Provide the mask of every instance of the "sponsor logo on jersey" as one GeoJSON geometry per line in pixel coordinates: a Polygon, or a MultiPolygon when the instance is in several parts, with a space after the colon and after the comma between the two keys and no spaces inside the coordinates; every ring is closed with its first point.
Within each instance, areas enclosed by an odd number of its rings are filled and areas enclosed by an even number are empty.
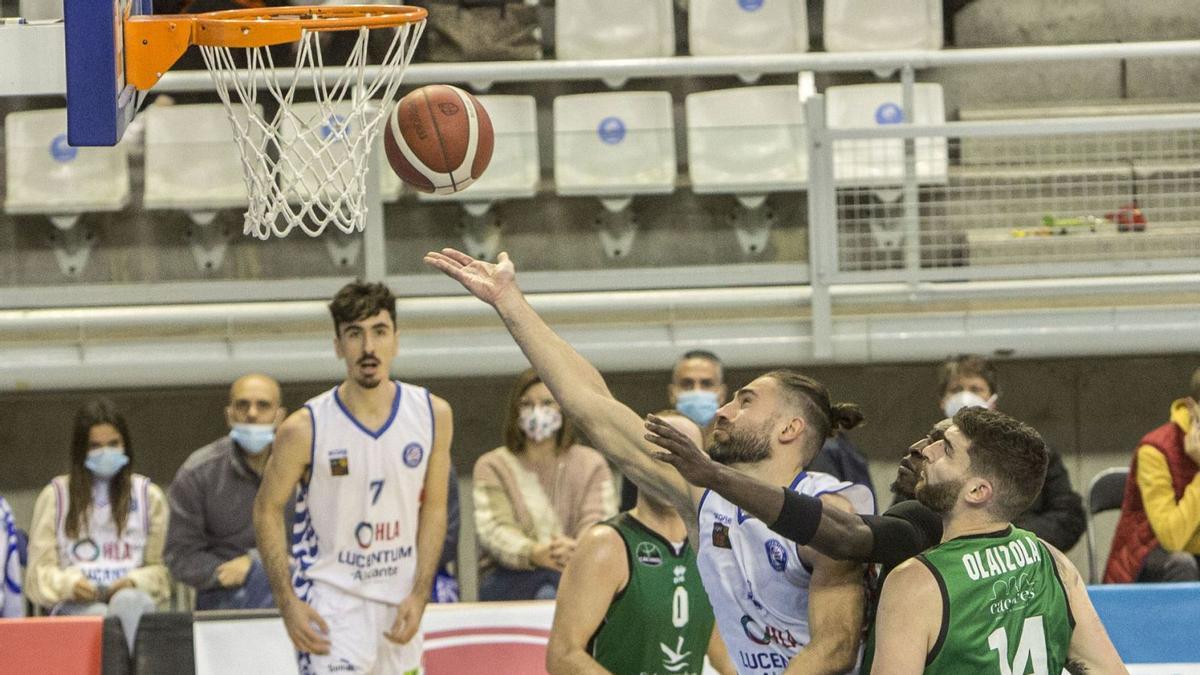
{"type": "Polygon", "coordinates": [[[409,444],[404,448],[402,456],[405,465],[411,468],[416,468],[420,463],[424,454],[424,450],[421,444],[414,442],[409,444]]]}
{"type": "Polygon", "coordinates": [[[712,534],[712,545],[718,548],[733,549],[729,537],[729,530],[727,525],[719,522],[714,522],[712,534]]]}
{"type": "Polygon", "coordinates": [[[328,664],[328,672],[358,672],[358,668],[343,657],[336,663],[328,664]]]}
{"type": "Polygon", "coordinates": [[[401,520],[370,523],[365,521],[359,523],[355,529],[355,538],[360,548],[367,549],[377,542],[393,541],[401,537],[401,520]]]}
{"type": "Polygon", "coordinates": [[[674,649],[670,648],[665,643],[660,643],[660,648],[664,655],[662,666],[664,670],[673,673],[678,673],[688,666],[687,658],[691,655],[691,651],[684,651],[684,638],[681,634],[674,649]]]}
{"type": "Polygon", "coordinates": [[[776,644],[786,649],[795,649],[801,646],[798,640],[791,634],[789,629],[780,629],[769,624],[764,626],[745,614],[740,621],[748,639],[757,644],[764,645],[776,644]]]}
{"type": "Polygon", "coordinates": [[[676,565],[673,570],[673,584],[678,585],[685,583],[685,577],[687,569],[686,565],[676,565]]]}
{"type": "Polygon", "coordinates": [[[348,457],[348,453],[347,449],[334,449],[329,452],[329,457],[330,471],[332,476],[344,476],[349,474],[348,457]]]}
{"type": "Polygon", "coordinates": [[[788,553],[786,548],[777,539],[770,539],[765,542],[765,548],[768,561],[771,567],[778,572],[783,572],[786,568],[788,560],[788,553]]]}
{"type": "Polygon", "coordinates": [[[90,538],[85,538],[75,542],[71,549],[71,556],[74,560],[82,562],[93,562],[100,558],[100,547],[90,538]]]}
{"type": "Polygon", "coordinates": [[[989,605],[989,610],[992,615],[1004,614],[1014,609],[1022,608],[1037,597],[1037,578],[1030,572],[1023,572],[1018,576],[1014,575],[1006,579],[997,580],[993,585],[993,600],[989,605]]]}
{"type": "Polygon", "coordinates": [[[662,565],[662,554],[658,546],[649,542],[640,542],[635,549],[635,555],[639,563],[647,566],[656,567],[662,565]]]}
{"type": "Polygon", "coordinates": [[[751,652],[739,651],[739,659],[744,667],[753,671],[766,670],[782,670],[788,667],[788,659],[780,654],[772,652],[751,652]]]}

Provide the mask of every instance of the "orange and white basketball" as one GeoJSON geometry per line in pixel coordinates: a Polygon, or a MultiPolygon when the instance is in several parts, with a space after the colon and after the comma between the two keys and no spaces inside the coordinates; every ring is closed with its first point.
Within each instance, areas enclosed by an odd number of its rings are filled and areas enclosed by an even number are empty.
{"type": "Polygon", "coordinates": [[[450,194],[465,189],[481,176],[491,159],[494,143],[494,133],[488,113],[475,97],[459,88],[447,85],[429,85],[409,93],[398,104],[393,114],[389,116],[385,130],[385,150],[389,163],[402,180],[419,191],[440,194],[450,194]]]}

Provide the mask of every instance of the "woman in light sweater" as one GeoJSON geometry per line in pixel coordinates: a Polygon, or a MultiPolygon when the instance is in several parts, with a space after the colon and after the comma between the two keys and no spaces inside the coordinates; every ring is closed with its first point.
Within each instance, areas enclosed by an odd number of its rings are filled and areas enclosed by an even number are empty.
{"type": "Polygon", "coordinates": [[[98,399],[86,403],[77,413],[72,440],[70,473],[55,477],[36,500],[29,549],[26,594],[31,601],[57,615],[112,614],[120,618],[131,646],[139,617],[167,600],[171,584],[162,557],[168,510],[163,492],[146,477],[132,472],[133,449],[125,420],[110,400],[98,399]]]}
{"type": "Polygon", "coordinates": [[[475,465],[473,491],[476,527],[482,550],[480,565],[480,600],[550,599],[555,596],[560,575],[574,550],[576,539],[593,525],[616,514],[616,499],[611,471],[603,457],[593,449],[575,443],[574,432],[546,387],[531,368],[519,376],[510,395],[504,429],[505,445],[482,455],[475,465]]]}

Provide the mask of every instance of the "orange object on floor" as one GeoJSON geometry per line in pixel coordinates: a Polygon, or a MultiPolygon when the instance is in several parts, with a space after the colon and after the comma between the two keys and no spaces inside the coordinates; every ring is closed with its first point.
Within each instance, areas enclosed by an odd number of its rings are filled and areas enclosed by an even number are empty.
{"type": "Polygon", "coordinates": [[[101,675],[103,617],[97,616],[45,617],[0,620],[0,675],[12,675],[34,673],[58,673],[74,675],[101,675]]]}

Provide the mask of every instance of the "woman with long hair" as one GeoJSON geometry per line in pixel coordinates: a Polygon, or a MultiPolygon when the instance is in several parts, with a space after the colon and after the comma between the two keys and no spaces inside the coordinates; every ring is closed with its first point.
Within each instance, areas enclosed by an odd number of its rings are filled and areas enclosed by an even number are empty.
{"type": "Polygon", "coordinates": [[[84,404],[76,414],[70,452],[70,473],[53,478],[36,500],[29,550],[29,564],[26,592],[31,601],[55,614],[113,614],[121,617],[128,640],[132,643],[138,616],[166,601],[171,586],[162,557],[168,510],[163,491],[145,476],[132,472],[133,447],[125,419],[110,400],[97,398],[84,404]]]}
{"type": "Polygon", "coordinates": [[[518,376],[511,392],[504,427],[504,445],[484,454],[475,464],[473,488],[476,528],[482,551],[480,566],[480,600],[548,599],[555,596],[559,578],[575,547],[576,539],[593,525],[616,514],[616,500],[611,472],[605,459],[596,450],[576,443],[572,427],[544,384],[531,368],[518,376]]]}

